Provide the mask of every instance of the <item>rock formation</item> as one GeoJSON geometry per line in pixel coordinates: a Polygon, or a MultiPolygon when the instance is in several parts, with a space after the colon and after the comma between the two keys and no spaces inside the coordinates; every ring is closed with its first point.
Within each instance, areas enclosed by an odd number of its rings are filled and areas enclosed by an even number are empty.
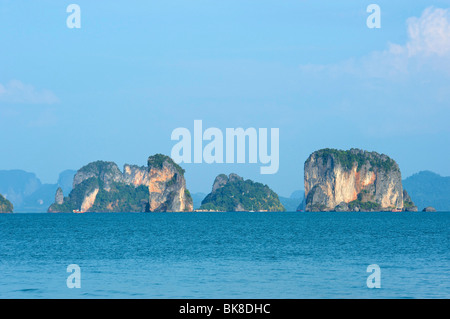
{"type": "Polygon", "coordinates": [[[305,211],[375,211],[402,210],[404,206],[403,199],[403,193],[400,170],[398,164],[386,155],[354,149],[347,151],[331,149],[322,149],[311,154],[304,164],[305,202],[305,211]]]}
{"type": "Polygon", "coordinates": [[[436,209],[433,207],[429,206],[427,207],[426,207],[421,211],[426,212],[436,212],[436,209]]]}
{"type": "Polygon", "coordinates": [[[74,177],[73,182],[73,188],[75,188],[82,183],[87,180],[91,178],[95,178],[99,180],[103,185],[104,189],[109,189],[113,182],[119,183],[123,182],[123,177],[122,173],[119,168],[114,162],[96,161],[85,166],[78,170],[74,177]]]}
{"type": "Polygon", "coordinates": [[[13,204],[0,194],[0,213],[12,213],[14,208],[13,205],[13,204]]]}
{"type": "Polygon", "coordinates": [[[409,195],[406,190],[403,190],[403,204],[404,202],[403,210],[409,212],[417,212],[418,210],[417,206],[414,203],[409,195]]]}
{"type": "Polygon", "coordinates": [[[339,212],[344,212],[349,211],[349,207],[347,203],[343,202],[341,202],[341,203],[337,205],[334,209],[334,211],[339,212]]]}
{"type": "Polygon", "coordinates": [[[236,174],[231,174],[228,176],[221,174],[216,177],[212,188],[212,192],[205,197],[199,210],[202,211],[284,211],[285,209],[279,200],[278,195],[274,192],[266,185],[249,180],[245,180],[236,174]]]}
{"type": "Polygon", "coordinates": [[[228,183],[228,179],[227,175],[223,174],[221,174],[217,176],[213,184],[212,191],[213,192],[214,192],[218,189],[224,186],[228,183]]]}
{"type": "Polygon", "coordinates": [[[125,164],[123,174],[114,162],[97,161],[84,166],[75,174],[73,182],[73,189],[68,197],[61,199],[62,194],[57,192],[54,204],[49,207],[48,212],[70,212],[74,210],[97,212],[140,212],[193,211],[192,197],[186,187],[184,176],[184,170],[169,157],[161,154],[157,154],[148,158],[147,167],[125,164]]]}
{"type": "Polygon", "coordinates": [[[55,203],[59,205],[62,205],[64,201],[64,197],[63,192],[61,188],[62,187],[58,187],[58,188],[55,195],[55,203]]]}
{"type": "Polygon", "coordinates": [[[184,170],[169,157],[161,155],[156,155],[149,158],[148,161],[149,182],[144,185],[148,186],[150,192],[149,201],[149,211],[193,211],[193,204],[191,196],[186,187],[186,183],[184,177],[184,170]]]}

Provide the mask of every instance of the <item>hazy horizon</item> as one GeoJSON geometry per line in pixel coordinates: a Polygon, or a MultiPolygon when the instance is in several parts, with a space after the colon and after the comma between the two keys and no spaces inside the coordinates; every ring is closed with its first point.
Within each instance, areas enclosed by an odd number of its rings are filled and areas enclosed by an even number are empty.
{"type": "MultiPolygon", "coordinates": [[[[40,180],[42,184],[57,184],[58,180],[58,177],[56,180],[52,181],[43,181],[37,173],[23,170],[22,169],[18,169],[4,170],[0,169],[0,173],[2,171],[22,171],[28,173],[33,174],[40,180]]],[[[416,172],[408,176],[403,176],[402,174],[402,180],[404,180],[417,174],[423,172],[430,172],[434,174],[436,174],[442,177],[450,177],[450,176],[445,176],[433,171],[427,170],[423,170],[416,172]]],[[[304,191],[304,189],[303,184],[301,187],[297,189],[293,189],[291,192],[283,194],[275,191],[278,195],[284,197],[288,198],[295,192],[300,191],[304,191]]],[[[214,176],[214,177],[211,181],[211,183],[210,188],[204,191],[200,190],[196,191],[188,188],[193,194],[198,193],[203,193],[206,195],[211,192],[211,188],[213,183],[216,176],[214,176]]],[[[79,169],[66,169],[59,173],[58,175],[68,171],[73,171],[75,172],[79,169]]],[[[118,166],[120,167],[122,172],[123,172],[123,167],[118,166]]],[[[249,179],[244,176],[241,176],[245,179],[249,179]]],[[[256,178],[255,182],[259,182],[256,178]]],[[[269,187],[273,189],[270,184],[269,187]]],[[[134,164],[132,163],[125,163],[128,164],[134,164]]],[[[186,181],[187,183],[190,181],[186,181]]],[[[69,194],[65,194],[66,196],[69,194]]]]}
{"type": "Polygon", "coordinates": [[[279,172],[272,175],[260,175],[260,164],[180,164],[186,171],[187,187],[193,192],[209,193],[215,177],[221,173],[233,173],[266,184],[282,196],[289,196],[293,191],[303,189],[303,163],[311,153],[322,148],[350,149],[357,148],[387,154],[399,164],[403,179],[419,171],[428,170],[450,177],[450,126],[450,1],[376,1],[381,8],[381,29],[369,29],[366,24],[368,1],[340,3],[329,0],[320,2],[263,0],[256,2],[231,0],[223,3],[173,1],[169,3],[152,1],[143,3],[76,1],[81,8],[81,29],[69,29],[66,25],[68,3],[49,1],[29,2],[0,0],[0,38],[4,48],[0,53],[0,132],[5,156],[0,157],[0,170],[19,169],[34,173],[44,183],[54,183],[65,169],[76,170],[95,160],[114,161],[121,169],[125,163],[145,165],[148,156],[158,153],[169,155],[175,142],[171,140],[171,132],[180,126],[193,130],[194,120],[202,120],[205,128],[280,128],[279,172]]]}

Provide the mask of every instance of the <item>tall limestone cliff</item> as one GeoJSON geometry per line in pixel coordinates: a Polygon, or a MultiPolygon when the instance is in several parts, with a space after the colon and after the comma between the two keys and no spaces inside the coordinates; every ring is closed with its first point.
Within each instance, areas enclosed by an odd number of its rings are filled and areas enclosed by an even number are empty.
{"type": "Polygon", "coordinates": [[[125,165],[123,177],[126,184],[130,185],[147,187],[149,191],[148,206],[148,211],[193,211],[193,206],[192,199],[190,194],[186,187],[186,183],[184,177],[184,170],[169,157],[159,154],[148,157],[147,167],[141,167],[133,165],[125,165]]]}
{"type": "Polygon", "coordinates": [[[60,187],[59,186],[56,192],[55,199],[55,203],[59,205],[62,205],[64,201],[64,197],[62,188],[60,187]]]}
{"type": "Polygon", "coordinates": [[[73,182],[73,189],[68,197],[61,199],[61,193],[56,192],[55,203],[49,207],[48,212],[71,212],[75,210],[94,212],[141,212],[192,211],[193,207],[192,199],[186,187],[184,176],[184,170],[169,157],[161,154],[157,154],[148,158],[148,167],[125,164],[123,174],[114,162],[97,161],[84,166],[75,174],[73,182]]]}
{"type": "Polygon", "coordinates": [[[12,203],[4,197],[2,196],[4,195],[0,194],[0,213],[12,213],[14,208],[12,203]]]}
{"type": "MultiPolygon", "coordinates": [[[[311,154],[304,164],[304,176],[306,205],[305,211],[376,211],[403,210],[404,206],[401,174],[398,164],[386,155],[355,149],[346,151],[331,149],[322,149],[311,154]]],[[[407,206],[414,206],[409,197],[407,206]]]]}

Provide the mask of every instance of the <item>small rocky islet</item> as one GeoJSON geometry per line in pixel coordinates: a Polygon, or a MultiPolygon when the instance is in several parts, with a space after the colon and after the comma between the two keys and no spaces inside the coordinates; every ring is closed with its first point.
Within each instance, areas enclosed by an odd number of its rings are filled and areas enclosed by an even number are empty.
{"type": "Polygon", "coordinates": [[[212,187],[212,191],[204,199],[201,206],[197,211],[219,211],[224,212],[247,211],[262,211],[279,212],[285,210],[279,199],[277,194],[266,185],[249,180],[245,180],[236,174],[233,173],[228,176],[221,174],[216,177],[212,187]]]}

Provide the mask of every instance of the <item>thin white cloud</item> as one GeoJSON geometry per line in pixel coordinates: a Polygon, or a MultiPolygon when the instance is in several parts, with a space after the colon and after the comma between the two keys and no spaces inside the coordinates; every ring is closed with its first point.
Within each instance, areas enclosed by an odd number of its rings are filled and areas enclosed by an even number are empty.
{"type": "Polygon", "coordinates": [[[59,102],[59,100],[57,97],[52,91],[45,89],[40,90],[29,84],[25,84],[18,80],[12,80],[5,84],[0,83],[0,102],[12,103],[31,104],[53,104],[59,102]]]}
{"type": "Polygon", "coordinates": [[[448,135],[449,129],[445,122],[450,111],[450,9],[430,7],[423,11],[420,16],[407,19],[406,26],[407,40],[401,44],[388,44],[385,50],[374,51],[362,57],[344,60],[337,63],[322,65],[313,64],[300,66],[302,77],[307,79],[304,84],[305,99],[311,96],[310,92],[319,92],[311,100],[318,106],[311,109],[310,118],[323,117],[323,113],[346,121],[369,136],[386,137],[416,134],[444,132],[448,135]]]}
{"type": "Polygon", "coordinates": [[[380,52],[374,52],[367,57],[363,58],[364,65],[364,69],[372,68],[372,75],[380,77],[402,74],[413,73],[419,71],[431,70],[446,74],[450,74],[450,9],[446,9],[431,7],[425,9],[420,17],[412,17],[406,20],[408,38],[405,44],[390,44],[387,50],[380,52]]]}
{"type": "Polygon", "coordinates": [[[409,56],[423,55],[428,56],[432,55],[443,56],[450,54],[450,10],[448,9],[429,7],[422,14],[420,18],[412,17],[407,20],[409,41],[406,46],[407,51],[409,56]]]}
{"type": "Polygon", "coordinates": [[[394,76],[411,75],[411,74],[431,70],[435,72],[450,75],[450,9],[445,9],[432,7],[428,7],[423,12],[420,17],[412,17],[406,20],[408,37],[406,43],[402,44],[389,44],[386,50],[378,51],[374,51],[367,55],[360,58],[354,58],[328,65],[304,65],[300,66],[301,71],[307,73],[314,73],[320,75],[324,73],[330,76],[339,76],[347,74],[365,78],[390,78],[394,76]]]}

